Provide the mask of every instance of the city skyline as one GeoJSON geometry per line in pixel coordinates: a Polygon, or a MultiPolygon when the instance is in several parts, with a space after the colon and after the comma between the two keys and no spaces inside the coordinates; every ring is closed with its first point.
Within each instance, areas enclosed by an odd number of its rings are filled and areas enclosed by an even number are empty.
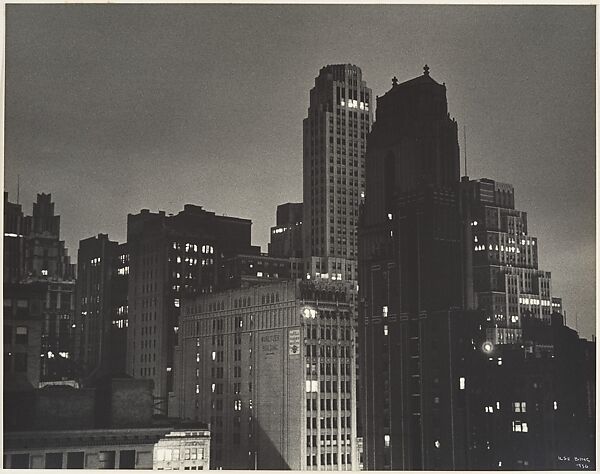
{"type": "Polygon", "coordinates": [[[5,191],[16,201],[16,175],[20,175],[20,201],[28,214],[36,192],[51,192],[73,262],[80,240],[103,232],[122,243],[125,239],[127,214],[146,208],[176,212],[186,203],[198,204],[209,211],[253,219],[253,242],[265,249],[277,204],[302,201],[302,121],[308,109],[308,93],[320,68],[326,64],[351,63],[359,66],[374,95],[383,95],[395,75],[401,82],[420,74],[425,63],[429,64],[433,78],[448,85],[449,109],[459,125],[462,175],[464,171],[463,125],[467,127],[468,176],[474,179],[485,177],[514,184],[518,203],[531,214],[531,231],[541,239],[540,266],[553,272],[554,293],[563,297],[569,325],[575,326],[575,313],[579,313],[578,328],[584,337],[595,333],[595,305],[594,160],[594,18],[586,7],[311,6],[137,5],[103,6],[10,5],[7,9],[5,191]],[[358,17],[365,28],[354,37],[339,42],[337,33],[358,17]],[[368,25],[382,25],[373,35],[368,25]],[[331,39],[326,49],[316,46],[331,39]]]}

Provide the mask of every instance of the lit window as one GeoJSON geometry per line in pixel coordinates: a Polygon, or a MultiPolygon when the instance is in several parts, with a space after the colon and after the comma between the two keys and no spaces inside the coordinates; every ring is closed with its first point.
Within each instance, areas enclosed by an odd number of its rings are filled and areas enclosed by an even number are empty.
{"type": "Polygon", "coordinates": [[[434,446],[439,449],[441,445],[440,441],[438,440],[437,439],[434,443],[434,446]]]}
{"type": "Polygon", "coordinates": [[[257,272],[256,276],[258,277],[262,277],[263,276],[263,272],[257,272]]]}
{"type": "Polygon", "coordinates": [[[180,302],[179,298],[175,298],[174,301],[174,306],[178,308],[180,307],[180,302]]]}
{"type": "Polygon", "coordinates": [[[47,276],[48,275],[48,271],[47,269],[43,269],[42,268],[41,273],[43,276],[47,276]]]}
{"type": "Polygon", "coordinates": [[[389,447],[390,445],[390,436],[391,435],[388,434],[384,435],[384,437],[385,447],[389,447]]]}
{"type": "Polygon", "coordinates": [[[199,394],[200,389],[198,384],[196,384],[196,394],[199,394]]]}
{"type": "Polygon", "coordinates": [[[466,382],[465,377],[460,377],[459,382],[459,386],[460,390],[464,390],[465,388],[466,382]]]}
{"type": "Polygon", "coordinates": [[[383,306],[382,310],[383,314],[383,317],[386,318],[388,317],[388,306],[383,306]]]}
{"type": "Polygon", "coordinates": [[[554,400],[553,405],[554,410],[557,410],[558,406],[557,401],[555,401],[554,400]]]}
{"type": "Polygon", "coordinates": [[[392,220],[393,217],[391,213],[388,213],[388,219],[391,220],[392,220]]]}
{"type": "Polygon", "coordinates": [[[384,332],[384,336],[388,336],[388,325],[384,325],[383,332],[384,332]]]}
{"type": "Polygon", "coordinates": [[[215,361],[216,359],[216,353],[214,350],[212,353],[212,360],[215,361]]]}

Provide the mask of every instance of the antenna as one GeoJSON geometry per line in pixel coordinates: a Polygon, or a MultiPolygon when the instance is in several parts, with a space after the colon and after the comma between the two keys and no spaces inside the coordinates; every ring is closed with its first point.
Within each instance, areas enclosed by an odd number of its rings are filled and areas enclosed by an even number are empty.
{"type": "Polygon", "coordinates": [[[467,165],[467,148],[466,129],[466,125],[463,126],[464,148],[464,160],[465,176],[468,176],[467,165]]]}

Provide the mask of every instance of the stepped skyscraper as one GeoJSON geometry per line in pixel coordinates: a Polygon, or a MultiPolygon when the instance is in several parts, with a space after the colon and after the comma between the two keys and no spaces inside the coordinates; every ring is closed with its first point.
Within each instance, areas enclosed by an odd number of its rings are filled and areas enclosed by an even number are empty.
{"type": "Polygon", "coordinates": [[[360,67],[348,64],[324,66],[315,81],[315,86],[311,89],[308,116],[304,119],[303,152],[303,252],[305,260],[305,276],[338,280],[357,280],[357,230],[359,207],[365,188],[365,166],[366,138],[372,122],[372,93],[364,81],[360,67]]]}

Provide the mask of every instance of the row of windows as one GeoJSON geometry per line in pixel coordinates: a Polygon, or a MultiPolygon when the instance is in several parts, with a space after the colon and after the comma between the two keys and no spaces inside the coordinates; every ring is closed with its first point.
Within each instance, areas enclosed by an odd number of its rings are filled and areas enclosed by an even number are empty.
{"type": "MultiPolygon", "coordinates": [[[[338,465],[338,453],[322,453],[320,456],[320,465],[338,465]]],[[[340,454],[340,464],[351,464],[351,454],[340,454]]],[[[307,466],[317,466],[317,455],[307,455],[307,466]]]]}
{"type": "Polygon", "coordinates": [[[140,369],[140,376],[142,377],[146,377],[155,376],[156,374],[156,368],[154,367],[145,367],[140,369]]]}
{"type": "MultiPolygon", "coordinates": [[[[320,421],[319,425],[321,429],[334,428],[334,429],[338,427],[338,417],[320,417],[320,421]]],[[[317,429],[317,417],[306,417],[306,425],[307,429],[317,429]]],[[[341,428],[351,428],[351,417],[349,416],[347,417],[339,417],[341,428]]]]}
{"type": "MultiPolygon", "coordinates": [[[[319,350],[317,351],[317,344],[306,344],[306,354],[307,358],[314,357],[331,357],[335,358],[338,357],[338,346],[334,345],[318,345],[319,350]]],[[[344,356],[342,356],[340,351],[340,357],[350,357],[349,347],[344,350],[344,356]]],[[[348,334],[346,340],[351,340],[348,334]]],[[[340,350],[341,352],[341,347],[345,347],[340,345],[340,350]]]]}
{"type": "MultiPolygon", "coordinates": [[[[47,469],[60,469],[64,468],[71,469],[81,469],[85,468],[85,452],[79,451],[65,453],[61,452],[51,452],[45,454],[45,463],[44,467],[47,469]]],[[[120,450],[118,458],[118,465],[119,469],[135,469],[136,465],[136,450],[120,450]]],[[[101,451],[98,453],[99,467],[106,469],[115,469],[116,451],[101,451]]],[[[26,469],[30,468],[30,458],[29,454],[12,454],[10,455],[10,468],[15,469],[26,469]]],[[[7,464],[7,456],[5,456],[4,463],[4,468],[9,467],[7,464]]]]}
{"type": "MultiPolygon", "coordinates": [[[[316,393],[320,387],[320,393],[337,393],[338,389],[338,381],[329,381],[305,380],[306,390],[305,388],[306,393],[316,393]]],[[[339,387],[341,393],[351,393],[351,381],[339,381],[339,387]]]]}
{"type": "MultiPolygon", "coordinates": [[[[338,375],[337,363],[332,364],[328,363],[320,363],[320,375],[338,375]]],[[[317,364],[313,363],[314,364],[306,363],[306,375],[318,375],[316,370],[317,364]]],[[[351,375],[350,364],[340,364],[340,375],[351,375]]]]}
{"type": "MultiPolygon", "coordinates": [[[[338,398],[320,398],[320,410],[323,411],[338,410],[338,398]]],[[[307,398],[307,411],[317,411],[317,398],[307,398]]],[[[341,398],[340,401],[340,410],[351,410],[351,399],[347,398],[341,398]]]]}

